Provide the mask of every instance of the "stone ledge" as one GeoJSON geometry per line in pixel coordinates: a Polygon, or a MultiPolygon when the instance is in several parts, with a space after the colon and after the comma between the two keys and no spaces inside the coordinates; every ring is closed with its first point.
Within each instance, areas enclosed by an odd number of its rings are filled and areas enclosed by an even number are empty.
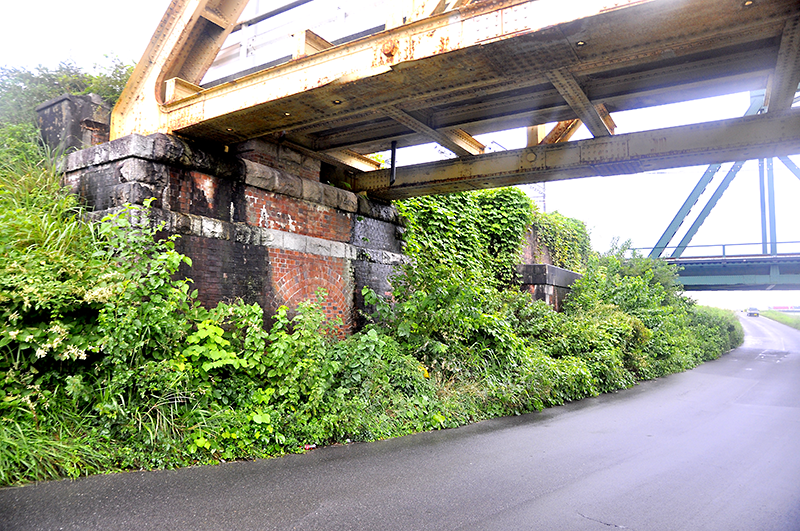
{"type": "Polygon", "coordinates": [[[200,148],[189,142],[174,136],[161,133],[156,133],[146,136],[133,134],[102,144],[73,153],[67,156],[62,163],[60,169],[64,173],[69,173],[90,167],[133,158],[143,159],[149,161],[175,165],[208,174],[240,181],[244,174],[243,165],[240,159],[221,151],[215,152],[200,148]]]}
{"type": "MultiPolygon", "coordinates": [[[[233,241],[244,244],[304,253],[327,257],[357,260],[389,265],[398,265],[407,262],[408,258],[401,254],[382,250],[369,249],[342,242],[331,241],[319,238],[272,229],[255,227],[242,223],[233,223],[191,214],[172,212],[157,208],[151,208],[151,220],[157,223],[164,222],[166,231],[172,233],[233,241]]],[[[96,221],[108,215],[121,211],[125,207],[117,207],[108,210],[91,212],[87,217],[96,221]]]]}
{"type": "Polygon", "coordinates": [[[217,153],[199,148],[192,143],[171,135],[158,133],[146,136],[134,134],[73,153],[65,158],[60,168],[63,173],[69,174],[92,167],[122,162],[119,168],[123,181],[166,182],[165,170],[156,173],[154,163],[176,166],[223,178],[239,181],[264,190],[327,206],[351,213],[355,213],[387,221],[397,221],[397,212],[389,205],[372,204],[364,198],[359,199],[354,193],[328,185],[291,175],[287,172],[221,152],[217,153]]]}
{"type": "Polygon", "coordinates": [[[573,282],[582,277],[580,274],[561,268],[547,264],[539,264],[527,265],[517,265],[517,271],[520,276],[520,283],[523,285],[549,285],[567,288],[571,286],[573,282]]]}

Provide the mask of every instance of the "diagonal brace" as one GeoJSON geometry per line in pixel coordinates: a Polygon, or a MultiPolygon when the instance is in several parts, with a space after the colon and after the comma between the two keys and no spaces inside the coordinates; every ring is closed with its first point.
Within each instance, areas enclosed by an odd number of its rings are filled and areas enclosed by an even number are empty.
{"type": "Polygon", "coordinates": [[[381,112],[392,119],[416,132],[428,137],[433,141],[438,143],[455,154],[460,157],[467,157],[484,153],[485,146],[465,132],[460,130],[450,131],[437,131],[405,112],[393,106],[389,106],[380,110],[381,112]]]}
{"type": "Polygon", "coordinates": [[[611,132],[598,111],[588,98],[572,74],[568,69],[563,68],[548,72],[547,76],[555,88],[561,95],[576,114],[579,119],[585,124],[594,137],[599,137],[610,136],[611,132]]]}

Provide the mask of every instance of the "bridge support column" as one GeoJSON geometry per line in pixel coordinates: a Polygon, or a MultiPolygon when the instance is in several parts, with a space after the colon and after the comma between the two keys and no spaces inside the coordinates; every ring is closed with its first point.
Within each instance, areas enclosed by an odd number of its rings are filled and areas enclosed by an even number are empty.
{"type": "Polygon", "coordinates": [[[328,291],[324,309],[329,318],[341,317],[346,332],[357,326],[357,309],[362,305],[361,288],[367,284],[381,294],[387,291],[391,269],[403,261],[398,236],[402,231],[395,208],[319,182],[319,162],[273,144],[251,143],[239,150],[242,158],[163,134],[146,136],[132,135],[75,153],[64,160],[64,181],[92,208],[97,219],[122,207],[125,203],[140,204],[152,197],[152,217],[165,223],[166,232],[181,235],[175,247],[192,259],[193,267],[180,272],[193,279],[204,306],[237,298],[260,303],[269,314],[282,304],[294,309],[298,303],[313,296],[319,287],[328,291]]]}

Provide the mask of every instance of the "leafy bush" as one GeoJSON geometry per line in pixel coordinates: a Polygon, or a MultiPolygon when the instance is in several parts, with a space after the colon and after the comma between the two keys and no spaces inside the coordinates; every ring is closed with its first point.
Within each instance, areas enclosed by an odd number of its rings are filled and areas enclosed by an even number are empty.
{"type": "Polygon", "coordinates": [[[536,212],[532,220],[532,224],[540,240],[550,252],[553,261],[553,265],[577,272],[583,272],[587,265],[587,261],[591,255],[591,245],[589,236],[584,223],[576,219],[565,217],[557,212],[549,213],[536,212]]]}
{"type": "Polygon", "coordinates": [[[321,444],[392,437],[422,430],[452,427],[494,416],[522,413],[631,386],[635,381],[690,367],[735,345],[742,335],[730,314],[696,307],[682,297],[666,266],[627,259],[619,252],[588,260],[584,278],[577,284],[564,315],[508,286],[533,209],[516,191],[499,191],[466,197],[409,202],[403,207],[409,218],[409,252],[415,261],[398,272],[391,299],[383,299],[366,289],[364,298],[378,309],[370,324],[357,334],[341,339],[337,322],[325,320],[323,291],[293,311],[281,306],[266,328],[261,307],[236,301],[202,309],[188,279],[177,276],[178,267],[191,261],[174,250],[174,238],[159,238],[161,226],[150,221],[147,207],[127,207],[95,224],[87,223],[75,199],[60,188],[52,165],[25,155],[0,169],[0,253],[9,258],[0,264],[0,483],[5,484],[134,468],[160,468],[277,455],[321,444]],[[460,223],[480,221],[481,231],[460,223]]]}

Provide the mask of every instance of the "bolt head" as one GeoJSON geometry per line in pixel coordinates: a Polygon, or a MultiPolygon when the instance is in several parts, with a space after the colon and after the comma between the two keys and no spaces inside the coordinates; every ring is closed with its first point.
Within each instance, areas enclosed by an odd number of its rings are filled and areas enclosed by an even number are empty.
{"type": "Polygon", "coordinates": [[[381,49],[383,54],[389,57],[393,56],[397,50],[397,45],[396,41],[392,40],[386,40],[382,45],[381,49]]]}

